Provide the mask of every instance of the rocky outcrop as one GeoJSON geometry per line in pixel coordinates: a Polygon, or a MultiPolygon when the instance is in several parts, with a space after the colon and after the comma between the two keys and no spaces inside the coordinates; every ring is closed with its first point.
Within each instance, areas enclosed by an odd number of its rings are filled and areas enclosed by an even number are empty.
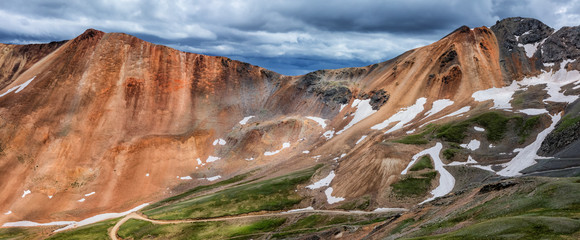
{"type": "Polygon", "coordinates": [[[566,107],[566,114],[563,116],[561,121],[556,125],[555,130],[548,134],[538,151],[538,155],[543,156],[571,158],[570,157],[576,158],[580,157],[580,149],[576,148],[580,141],[580,121],[577,120],[580,118],[580,100],[578,100],[566,107]],[[566,126],[561,126],[565,122],[566,126]]]}
{"type": "Polygon", "coordinates": [[[378,110],[385,104],[386,104],[389,99],[390,95],[384,90],[382,89],[378,89],[380,90],[373,90],[368,93],[360,93],[358,97],[362,99],[370,99],[369,105],[370,104],[373,110],[378,110]]]}
{"type": "Polygon", "coordinates": [[[498,42],[500,53],[500,62],[505,81],[510,82],[515,79],[521,79],[523,76],[536,73],[542,68],[541,58],[541,51],[537,51],[542,40],[548,38],[555,30],[536,19],[515,17],[513,18],[507,18],[497,22],[491,29],[494,33],[498,42]],[[527,49],[534,52],[526,52],[525,44],[526,45],[534,46],[527,49]],[[532,55],[532,57],[527,56],[532,55]]]}
{"type": "Polygon", "coordinates": [[[564,27],[560,29],[546,39],[541,46],[542,61],[546,63],[551,62],[560,62],[563,60],[572,59],[576,59],[580,58],[580,25],[575,27],[564,27]]]}

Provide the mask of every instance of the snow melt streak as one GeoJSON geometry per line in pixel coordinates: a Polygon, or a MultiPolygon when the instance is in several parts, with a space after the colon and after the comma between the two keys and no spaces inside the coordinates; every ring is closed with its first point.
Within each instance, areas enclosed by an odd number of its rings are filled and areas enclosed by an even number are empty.
{"type": "Polygon", "coordinates": [[[306,116],[306,118],[314,121],[318,123],[323,129],[326,128],[326,124],[325,121],[327,120],[317,117],[308,116],[307,118],[306,116]]]}
{"type": "Polygon", "coordinates": [[[355,99],[351,107],[354,108],[356,107],[357,109],[354,114],[353,118],[343,129],[336,133],[338,135],[345,131],[356,124],[357,123],[363,120],[378,111],[372,109],[372,107],[370,104],[370,99],[365,100],[355,99]]]}
{"type": "Polygon", "coordinates": [[[385,132],[386,133],[393,132],[402,128],[406,124],[413,120],[418,114],[424,110],[424,105],[427,99],[423,97],[416,100],[415,104],[406,108],[400,109],[402,110],[393,115],[388,119],[381,123],[370,128],[376,130],[381,130],[387,127],[392,123],[398,122],[397,124],[385,132]]]}
{"type": "Polygon", "coordinates": [[[541,144],[550,132],[554,129],[556,124],[561,118],[561,114],[556,115],[551,115],[552,119],[552,122],[550,126],[538,134],[536,140],[531,144],[520,150],[516,156],[509,162],[504,164],[505,168],[498,172],[499,175],[504,176],[514,176],[521,175],[520,171],[526,168],[535,164],[535,159],[539,157],[535,154],[541,146],[541,144]]]}
{"type": "Polygon", "coordinates": [[[318,181],[311,185],[307,186],[306,187],[306,188],[313,189],[317,189],[322,187],[329,186],[331,182],[335,176],[335,172],[333,171],[331,171],[328,176],[318,181]]]}
{"type": "Polygon", "coordinates": [[[421,204],[428,202],[438,197],[443,196],[449,193],[453,188],[455,184],[455,180],[453,176],[444,168],[444,165],[439,156],[442,149],[442,144],[438,142],[434,147],[424,150],[420,152],[413,156],[412,160],[407,167],[400,174],[406,174],[409,168],[422,156],[429,154],[433,160],[435,169],[439,172],[440,176],[439,181],[439,186],[431,191],[432,197],[420,203],[421,204]]]}

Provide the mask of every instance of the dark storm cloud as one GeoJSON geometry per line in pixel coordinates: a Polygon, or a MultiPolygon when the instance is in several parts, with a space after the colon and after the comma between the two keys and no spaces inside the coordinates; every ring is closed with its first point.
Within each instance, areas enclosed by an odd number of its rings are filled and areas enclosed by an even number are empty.
{"type": "Polygon", "coordinates": [[[0,18],[4,20],[0,27],[0,42],[25,43],[71,39],[88,28],[94,28],[108,32],[124,32],[155,43],[167,45],[181,50],[212,55],[226,56],[258,65],[286,74],[301,74],[315,69],[366,65],[389,59],[407,50],[433,42],[462,25],[473,27],[485,25],[492,26],[497,19],[514,16],[535,17],[556,28],[566,25],[578,25],[580,8],[578,1],[544,0],[511,1],[503,0],[463,1],[402,0],[380,1],[361,0],[355,1],[336,0],[332,1],[298,0],[289,1],[257,0],[236,1],[216,0],[209,1],[111,0],[76,1],[71,0],[17,0],[13,1],[0,1],[0,18]]]}

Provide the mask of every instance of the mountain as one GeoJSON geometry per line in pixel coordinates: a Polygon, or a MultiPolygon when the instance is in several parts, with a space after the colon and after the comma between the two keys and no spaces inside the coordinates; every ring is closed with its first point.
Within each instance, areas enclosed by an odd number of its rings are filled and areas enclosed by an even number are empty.
{"type": "MultiPolygon", "coordinates": [[[[485,209],[486,201],[521,201],[514,195],[547,184],[576,198],[577,180],[552,180],[530,176],[578,177],[580,133],[580,27],[566,27],[555,30],[535,19],[509,18],[499,21],[492,28],[463,26],[433,44],[408,51],[393,59],[365,67],[315,71],[301,76],[287,76],[231,59],[183,52],[146,42],[130,35],[89,30],[69,41],[29,45],[0,44],[0,209],[0,222],[5,226],[32,226],[50,222],[49,233],[59,225],[76,226],[122,215],[102,215],[146,207],[139,213],[151,219],[173,220],[208,218],[258,213],[296,209],[303,209],[302,215],[276,220],[262,219],[261,237],[321,237],[371,238],[457,234],[456,230],[478,222],[460,214],[473,208],[485,209]],[[334,226],[340,221],[315,214],[344,214],[351,228],[334,226]],[[297,224],[314,231],[301,232],[286,230],[297,224]],[[308,225],[307,221],[328,222],[332,227],[308,225]],[[428,231],[435,221],[443,225],[428,231]],[[343,211],[358,209],[361,213],[343,211]]],[[[580,229],[579,222],[569,217],[568,230],[577,233],[580,229]]],[[[561,203],[577,213],[578,201],[561,203]]],[[[112,237],[127,234],[141,239],[121,227],[112,237]]],[[[110,229],[116,222],[107,221],[98,226],[110,229]]],[[[225,238],[225,235],[208,235],[201,238],[225,238]]],[[[126,224],[143,224],[132,218],[126,224]]],[[[157,235],[177,239],[179,235],[157,235]]]]}

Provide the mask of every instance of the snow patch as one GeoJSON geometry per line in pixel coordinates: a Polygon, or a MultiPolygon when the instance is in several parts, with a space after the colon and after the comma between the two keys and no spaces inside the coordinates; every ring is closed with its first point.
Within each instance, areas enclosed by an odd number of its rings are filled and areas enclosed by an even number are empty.
{"type": "Polygon", "coordinates": [[[199,178],[199,180],[204,180],[213,181],[217,180],[221,178],[221,175],[218,175],[216,176],[204,178],[199,178]]]}
{"type": "Polygon", "coordinates": [[[447,107],[453,105],[454,103],[454,101],[447,99],[439,99],[441,100],[437,100],[432,103],[432,108],[424,114],[428,115],[424,118],[427,118],[441,111],[447,107]]]}
{"type": "Polygon", "coordinates": [[[38,223],[30,221],[19,221],[17,222],[9,222],[2,225],[2,227],[29,227],[48,226],[52,226],[67,225],[77,223],[73,221],[58,221],[46,223],[38,223]]]}
{"type": "Polygon", "coordinates": [[[306,118],[314,121],[318,123],[323,129],[326,128],[326,124],[325,121],[327,120],[317,117],[308,116],[307,118],[306,116],[306,118]]]}
{"type": "Polygon", "coordinates": [[[186,176],[184,177],[180,177],[181,180],[192,180],[192,177],[190,176],[186,176]]]}
{"type": "Polygon", "coordinates": [[[457,161],[447,164],[447,166],[455,166],[462,165],[473,164],[477,164],[478,162],[474,160],[471,156],[468,156],[468,160],[465,162],[455,162],[457,161]]]}
{"type": "Polygon", "coordinates": [[[411,134],[415,132],[417,130],[415,129],[411,129],[413,130],[406,131],[406,134],[411,134]]]}
{"type": "Polygon", "coordinates": [[[4,215],[8,215],[12,214],[12,211],[8,210],[10,211],[5,212],[4,215]]]}
{"type": "Polygon", "coordinates": [[[307,211],[311,211],[315,209],[311,206],[308,207],[300,209],[295,209],[287,211],[287,213],[296,212],[307,211]]]}
{"type": "Polygon", "coordinates": [[[248,117],[244,117],[239,123],[239,124],[243,125],[247,124],[250,119],[254,117],[255,116],[246,116],[248,117]]]}
{"type": "Polygon", "coordinates": [[[341,103],[339,112],[343,112],[341,111],[348,105],[346,104],[342,104],[341,103]]]}
{"type": "Polygon", "coordinates": [[[224,145],[227,143],[224,139],[219,138],[219,139],[214,140],[213,145],[214,146],[216,146],[218,144],[223,146],[224,145]]]}
{"type": "Polygon", "coordinates": [[[499,88],[490,88],[485,90],[481,90],[473,93],[472,96],[475,100],[481,102],[489,100],[493,100],[494,104],[493,109],[511,109],[511,105],[510,102],[515,91],[521,88],[518,85],[517,81],[513,81],[511,85],[505,87],[499,88]]]}
{"type": "Polygon", "coordinates": [[[354,108],[356,107],[357,109],[354,114],[354,116],[352,120],[341,130],[336,133],[338,135],[345,131],[356,124],[357,123],[363,120],[378,111],[372,109],[372,107],[370,104],[370,99],[365,100],[355,99],[350,107],[354,108]]]}
{"type": "Polygon", "coordinates": [[[429,121],[421,125],[420,128],[432,122],[433,122],[449,117],[460,115],[469,111],[471,107],[469,106],[465,106],[458,110],[447,115],[434,120],[429,121]]]}
{"type": "Polygon", "coordinates": [[[325,190],[325,194],[327,198],[327,202],[330,204],[332,204],[345,200],[345,198],[339,197],[334,197],[331,195],[333,191],[333,189],[334,188],[330,187],[325,190]]]}
{"type": "Polygon", "coordinates": [[[407,211],[407,209],[403,208],[376,208],[376,209],[372,211],[375,212],[385,212],[402,211],[407,211]]]}
{"type": "Polygon", "coordinates": [[[0,97],[2,97],[9,93],[13,91],[15,91],[15,93],[17,93],[21,91],[26,87],[34,80],[36,76],[33,77],[25,82],[19,85],[13,87],[6,91],[5,93],[1,94],[0,93],[0,97]]]}
{"type": "Polygon", "coordinates": [[[445,166],[441,160],[439,156],[442,149],[442,144],[438,142],[435,146],[424,150],[416,154],[412,157],[412,161],[408,165],[400,174],[406,174],[413,164],[422,156],[429,154],[433,160],[435,169],[440,173],[439,181],[439,186],[431,191],[432,197],[420,203],[421,204],[428,202],[438,197],[443,196],[449,193],[453,188],[455,184],[455,178],[443,167],[445,166]]]}
{"type": "Polygon", "coordinates": [[[213,156],[209,156],[207,160],[206,159],[206,163],[214,162],[218,160],[220,160],[220,158],[218,157],[213,156]]]}
{"type": "Polygon", "coordinates": [[[95,192],[91,192],[91,193],[86,194],[83,196],[87,197],[95,194],[95,192]]]}
{"type": "Polygon", "coordinates": [[[433,148],[427,149],[427,153],[432,157],[434,164],[435,169],[439,172],[440,176],[439,181],[439,186],[433,190],[431,192],[433,196],[431,198],[424,200],[421,204],[428,202],[434,199],[445,195],[452,191],[455,184],[455,180],[453,176],[444,168],[444,165],[439,156],[439,154],[442,149],[442,143],[438,143],[433,148]]]}
{"type": "Polygon", "coordinates": [[[147,172],[145,176],[148,177],[151,175],[148,173],[147,172]]]}
{"type": "Polygon", "coordinates": [[[485,129],[480,127],[474,126],[474,130],[480,132],[484,132],[485,130],[485,129]]]}
{"type": "Polygon", "coordinates": [[[527,57],[529,58],[533,57],[534,54],[537,50],[538,45],[539,47],[540,42],[535,42],[537,43],[531,43],[523,45],[522,44],[518,44],[518,47],[523,47],[525,51],[527,57]]]}
{"type": "Polygon", "coordinates": [[[248,161],[252,161],[255,159],[252,157],[250,158],[249,158],[244,159],[248,161]]]}
{"type": "MultiPolygon", "coordinates": [[[[543,100],[545,102],[558,102],[571,103],[580,97],[576,95],[564,95],[564,91],[562,91],[562,87],[568,84],[576,82],[580,80],[580,72],[576,70],[568,71],[563,68],[566,64],[575,61],[573,60],[562,60],[560,71],[543,72],[537,76],[525,78],[520,81],[513,81],[511,85],[500,88],[492,88],[475,92],[472,96],[476,101],[494,100],[494,109],[511,109],[511,105],[510,102],[515,91],[520,90],[526,90],[528,85],[529,86],[544,84],[546,85],[545,89],[548,93],[549,97],[543,100]]],[[[541,110],[521,110],[533,113],[544,112],[541,110]]]]}
{"type": "Polygon", "coordinates": [[[27,195],[31,193],[31,191],[29,190],[25,190],[22,195],[21,197],[23,198],[27,195]]]}
{"type": "Polygon", "coordinates": [[[283,145],[281,149],[271,152],[268,151],[264,153],[265,156],[269,156],[274,155],[278,153],[283,150],[283,149],[288,148],[290,147],[290,143],[289,142],[285,142],[284,144],[283,142],[283,145]]]}
{"type": "Polygon", "coordinates": [[[386,120],[381,123],[370,128],[376,130],[381,130],[387,127],[392,123],[398,122],[395,125],[385,132],[385,134],[401,129],[404,125],[413,120],[418,114],[424,110],[424,105],[427,99],[423,97],[417,99],[414,105],[412,105],[406,108],[402,108],[400,111],[396,113],[386,120]]]}
{"type": "Polygon", "coordinates": [[[52,199],[54,197],[51,195],[47,197],[50,199],[52,199]]]}
{"type": "MultiPolygon", "coordinates": [[[[329,130],[325,132],[324,131],[323,136],[328,140],[330,139],[334,136],[335,132],[336,131],[330,130],[329,130]]],[[[337,134],[339,134],[338,132],[337,134]]]]}
{"type": "Polygon", "coordinates": [[[335,175],[334,171],[331,171],[328,176],[310,185],[306,186],[306,188],[311,189],[317,189],[322,187],[329,186],[335,175]]]}
{"type": "Polygon", "coordinates": [[[550,115],[552,119],[552,122],[550,126],[538,134],[536,140],[532,143],[519,151],[518,153],[510,162],[503,164],[505,168],[498,172],[499,175],[504,176],[514,176],[521,175],[520,171],[526,168],[535,164],[535,159],[540,157],[536,153],[540,147],[542,143],[548,134],[554,130],[556,124],[561,118],[561,114],[557,114],[555,115],[550,115]]]}
{"type": "MultiPolygon", "coordinates": [[[[65,227],[56,230],[53,232],[59,232],[61,231],[70,229],[87,225],[101,221],[109,219],[118,218],[139,210],[149,205],[149,203],[145,203],[125,212],[119,213],[106,213],[97,215],[83,220],[78,222],[68,222],[69,225],[65,227]]],[[[62,224],[55,224],[58,225],[64,225],[62,224]]]]}
{"type": "Polygon", "coordinates": [[[340,155],[340,158],[342,158],[346,156],[348,154],[344,153],[340,155]]]}
{"type": "Polygon", "coordinates": [[[481,143],[479,143],[481,142],[475,139],[474,139],[472,140],[467,144],[460,144],[461,147],[466,148],[473,151],[474,150],[480,149],[479,148],[481,143]]]}
{"type": "Polygon", "coordinates": [[[196,160],[199,166],[200,164],[201,166],[202,162],[200,158],[198,158],[196,159],[196,160]]]}
{"type": "Polygon", "coordinates": [[[306,150],[301,153],[305,154],[309,154],[311,152],[307,150],[306,150]]]}
{"type": "Polygon", "coordinates": [[[364,135],[354,144],[357,145],[364,140],[367,136],[368,135],[364,135]]]}
{"type": "Polygon", "coordinates": [[[529,115],[538,115],[547,113],[549,112],[545,109],[523,109],[518,111],[518,112],[523,113],[529,115]]]}
{"type": "Polygon", "coordinates": [[[87,199],[83,198],[79,200],[77,201],[79,202],[83,202],[87,199]]]}

